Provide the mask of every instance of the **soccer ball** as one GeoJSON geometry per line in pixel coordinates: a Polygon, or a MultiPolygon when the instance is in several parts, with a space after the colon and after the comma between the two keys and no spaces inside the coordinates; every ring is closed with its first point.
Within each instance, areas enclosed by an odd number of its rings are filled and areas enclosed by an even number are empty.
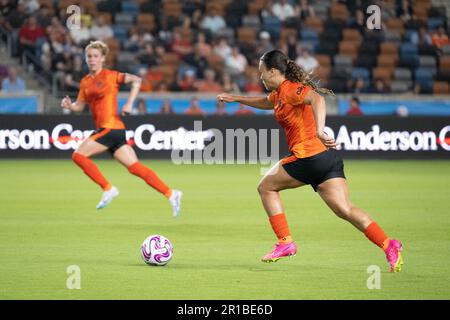
{"type": "Polygon", "coordinates": [[[173,254],[173,247],[170,241],[166,237],[159,235],[151,235],[145,239],[141,246],[141,255],[145,263],[149,265],[156,266],[163,266],[167,264],[172,258],[173,254]]]}

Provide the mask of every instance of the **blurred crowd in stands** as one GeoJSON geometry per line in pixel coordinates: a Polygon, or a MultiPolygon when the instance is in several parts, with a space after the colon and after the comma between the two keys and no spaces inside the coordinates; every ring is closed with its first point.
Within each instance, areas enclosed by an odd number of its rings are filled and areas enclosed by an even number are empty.
{"type": "MultiPolygon", "coordinates": [[[[105,41],[111,50],[107,58],[107,67],[140,75],[143,79],[141,92],[193,91],[205,93],[229,92],[264,93],[258,74],[259,57],[266,51],[276,48],[281,49],[306,70],[322,85],[338,93],[349,93],[357,95],[361,93],[450,93],[450,44],[448,34],[449,7],[445,0],[382,0],[378,1],[354,0],[254,0],[250,1],[234,0],[60,0],[0,0],[0,28],[2,37],[10,36],[12,40],[12,54],[20,60],[25,53],[33,62],[34,70],[51,82],[56,81],[59,90],[73,92],[78,90],[80,80],[86,72],[83,49],[90,40],[97,39],[105,41]],[[368,30],[366,23],[369,16],[366,12],[368,5],[378,4],[381,14],[381,30],[368,30]],[[67,10],[72,4],[81,7],[79,23],[72,15],[77,11],[67,10]]],[[[0,77],[6,79],[6,88],[11,85],[10,75],[3,73],[0,77]]]]}

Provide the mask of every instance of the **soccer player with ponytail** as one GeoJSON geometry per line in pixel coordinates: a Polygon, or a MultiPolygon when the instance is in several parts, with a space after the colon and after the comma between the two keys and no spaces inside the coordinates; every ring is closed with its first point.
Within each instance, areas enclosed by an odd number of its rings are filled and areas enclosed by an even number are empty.
{"type": "Polygon", "coordinates": [[[400,241],[389,238],[378,224],[364,211],[350,202],[342,157],[336,149],[336,142],[324,132],[326,113],[325,99],[319,94],[334,94],[329,90],[317,87],[306,72],[293,61],[288,59],[284,53],[278,50],[273,50],[266,53],[261,57],[259,67],[263,84],[271,93],[266,97],[251,97],[241,96],[224,93],[217,96],[219,100],[227,102],[237,102],[261,109],[274,109],[275,118],[284,129],[291,155],[281,160],[263,177],[258,186],[258,191],[273,230],[279,241],[271,252],[262,257],[262,262],[274,262],[282,258],[292,256],[297,253],[297,248],[291,236],[284,209],[279,192],[286,189],[295,188],[310,184],[332,211],[339,217],[349,222],[366,236],[372,242],[383,250],[389,263],[391,272],[400,272],[403,261],[401,256],[402,246],[400,241]]]}
{"type": "Polygon", "coordinates": [[[79,93],[75,103],[67,95],[61,102],[61,107],[74,111],[83,111],[85,103],[89,104],[97,129],[89,138],[84,141],[72,155],[72,159],[84,172],[90,178],[104,191],[96,209],[101,209],[107,206],[119,193],[118,189],[109,182],[90,158],[95,155],[108,151],[112,154],[114,158],[127,168],[130,173],[142,179],[150,186],[165,196],[172,206],[173,216],[178,216],[180,209],[180,204],[182,195],[181,191],[171,189],[157,176],[155,172],[148,168],[139,161],[134,150],[126,141],[125,126],[118,113],[118,106],[117,95],[120,84],[126,84],[131,83],[131,91],[126,103],[122,109],[122,114],[130,113],[134,102],[140,90],[141,78],[134,75],[102,68],[109,50],[106,44],[100,41],[93,41],[85,49],[85,58],[90,72],[81,80],[79,93]]]}

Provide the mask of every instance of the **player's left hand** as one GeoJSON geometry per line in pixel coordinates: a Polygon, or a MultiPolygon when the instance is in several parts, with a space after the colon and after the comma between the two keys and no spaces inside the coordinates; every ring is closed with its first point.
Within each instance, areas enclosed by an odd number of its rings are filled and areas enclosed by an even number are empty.
{"type": "Polygon", "coordinates": [[[132,110],[132,105],[128,103],[126,103],[122,108],[121,115],[122,113],[122,116],[130,115],[132,110]]]}
{"type": "Polygon", "coordinates": [[[317,136],[326,147],[331,148],[336,148],[336,142],[333,138],[329,136],[324,132],[319,132],[318,131],[317,136]]]}

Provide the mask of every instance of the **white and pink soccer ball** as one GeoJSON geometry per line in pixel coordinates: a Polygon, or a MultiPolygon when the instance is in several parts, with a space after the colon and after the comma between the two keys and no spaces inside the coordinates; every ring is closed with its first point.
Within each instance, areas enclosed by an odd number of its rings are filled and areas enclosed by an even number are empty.
{"type": "Polygon", "coordinates": [[[145,239],[141,246],[141,255],[145,263],[149,265],[156,266],[163,266],[167,264],[172,258],[173,254],[173,247],[170,241],[166,237],[159,235],[151,235],[145,239]]]}

